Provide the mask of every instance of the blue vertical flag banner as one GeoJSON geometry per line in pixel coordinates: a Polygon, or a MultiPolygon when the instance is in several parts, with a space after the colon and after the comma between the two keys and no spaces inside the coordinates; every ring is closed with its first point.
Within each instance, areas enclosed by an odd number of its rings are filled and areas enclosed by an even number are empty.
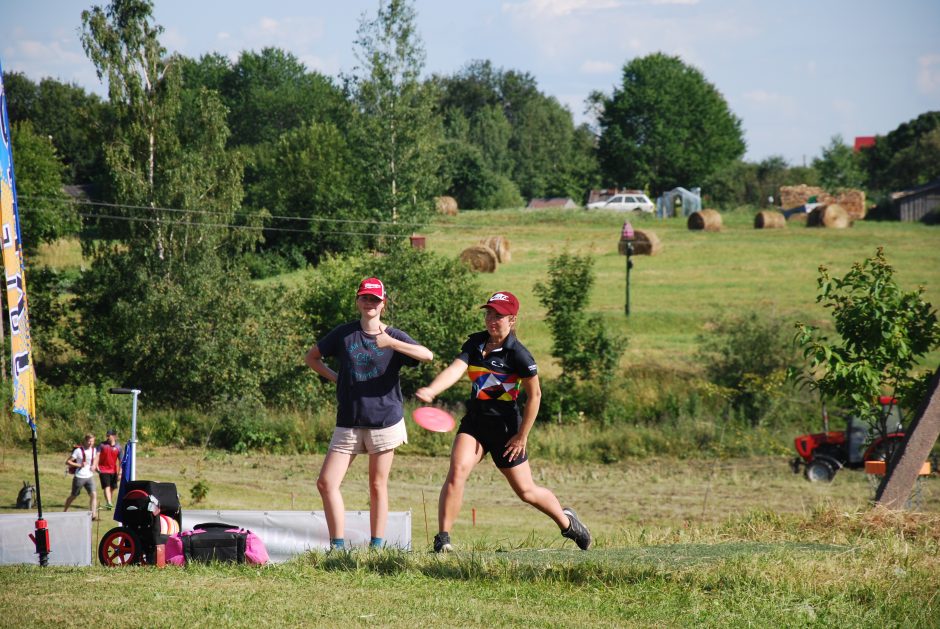
{"type": "Polygon", "coordinates": [[[23,416],[35,431],[35,374],[32,363],[31,347],[25,278],[13,163],[12,148],[6,96],[2,81],[2,65],[0,65],[0,143],[0,239],[5,276],[11,346],[11,365],[13,392],[13,411],[23,416]]]}
{"type": "Polygon", "coordinates": [[[114,520],[123,523],[124,517],[124,505],[123,500],[124,496],[127,492],[127,484],[131,481],[135,479],[134,460],[134,452],[135,444],[132,438],[126,443],[121,461],[121,479],[117,497],[115,503],[114,520]]]}

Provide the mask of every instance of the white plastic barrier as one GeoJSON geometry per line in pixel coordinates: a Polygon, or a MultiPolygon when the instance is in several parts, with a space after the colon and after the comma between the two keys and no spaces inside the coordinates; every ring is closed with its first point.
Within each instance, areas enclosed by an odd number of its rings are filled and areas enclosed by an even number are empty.
{"type": "MultiPolygon", "coordinates": [[[[325,550],[329,548],[329,535],[324,511],[275,511],[207,510],[197,511],[184,509],[182,513],[182,530],[190,530],[198,523],[217,522],[230,524],[249,529],[262,539],[272,562],[282,562],[310,550],[325,550]]],[[[386,547],[411,550],[411,512],[389,512],[384,543],[386,547]]],[[[347,511],[345,517],[345,539],[348,546],[357,547],[369,545],[370,535],[369,511],[347,511]]]]}
{"type": "MultiPolygon", "coordinates": [[[[49,565],[70,566],[90,566],[92,562],[91,537],[92,528],[91,511],[75,511],[73,512],[48,512],[43,514],[48,524],[50,543],[49,565]]],[[[28,535],[35,532],[36,513],[0,515],[0,565],[19,564],[39,564],[39,558],[35,551],[35,545],[28,535]]]]}

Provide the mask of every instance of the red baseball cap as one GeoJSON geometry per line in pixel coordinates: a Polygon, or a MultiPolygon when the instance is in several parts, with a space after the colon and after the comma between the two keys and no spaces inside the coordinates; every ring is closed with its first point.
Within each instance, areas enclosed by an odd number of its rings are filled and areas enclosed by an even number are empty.
{"type": "Polygon", "coordinates": [[[370,277],[361,281],[357,292],[357,296],[366,295],[371,295],[377,297],[383,301],[386,301],[386,296],[384,284],[378,278],[370,277]]]}
{"type": "Polygon", "coordinates": [[[512,293],[505,291],[500,291],[493,294],[481,308],[489,308],[502,315],[516,315],[519,310],[519,301],[512,293]]]}

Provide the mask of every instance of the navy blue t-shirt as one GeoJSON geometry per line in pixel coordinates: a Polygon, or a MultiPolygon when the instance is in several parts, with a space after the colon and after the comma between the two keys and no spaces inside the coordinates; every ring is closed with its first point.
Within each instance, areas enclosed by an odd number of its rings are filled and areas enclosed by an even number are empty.
{"type": "MultiPolygon", "coordinates": [[[[358,320],[336,327],[316,344],[323,358],[334,357],[339,360],[337,390],[337,426],[349,428],[381,428],[393,426],[404,418],[403,401],[398,373],[403,366],[411,367],[419,364],[417,360],[388,348],[377,348],[375,336],[364,333],[358,320]]],[[[389,327],[384,331],[394,339],[417,345],[416,341],[401,330],[389,327]]]]}

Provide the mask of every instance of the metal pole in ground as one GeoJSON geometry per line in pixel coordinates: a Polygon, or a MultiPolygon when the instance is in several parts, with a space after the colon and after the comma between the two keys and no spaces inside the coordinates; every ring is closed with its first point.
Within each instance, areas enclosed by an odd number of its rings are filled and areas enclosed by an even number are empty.
{"type": "Polygon", "coordinates": [[[136,456],[137,434],[137,420],[138,396],[142,390],[123,388],[111,388],[108,393],[123,395],[128,394],[132,395],[132,419],[130,445],[130,476],[127,480],[131,481],[136,480],[136,456]]]}
{"type": "Polygon", "coordinates": [[[41,488],[39,475],[38,456],[38,446],[37,433],[35,425],[31,423],[32,436],[31,436],[36,492],[37,516],[34,534],[30,536],[35,545],[41,567],[46,567],[48,564],[48,559],[50,550],[48,526],[47,522],[43,517],[41,497],[41,488]]]}
{"type": "Polygon", "coordinates": [[[633,228],[629,221],[625,221],[622,228],[621,236],[621,240],[624,244],[624,251],[626,259],[625,305],[625,315],[630,316],[630,272],[633,266],[632,256],[633,252],[633,241],[635,237],[635,233],[633,228]]]}

